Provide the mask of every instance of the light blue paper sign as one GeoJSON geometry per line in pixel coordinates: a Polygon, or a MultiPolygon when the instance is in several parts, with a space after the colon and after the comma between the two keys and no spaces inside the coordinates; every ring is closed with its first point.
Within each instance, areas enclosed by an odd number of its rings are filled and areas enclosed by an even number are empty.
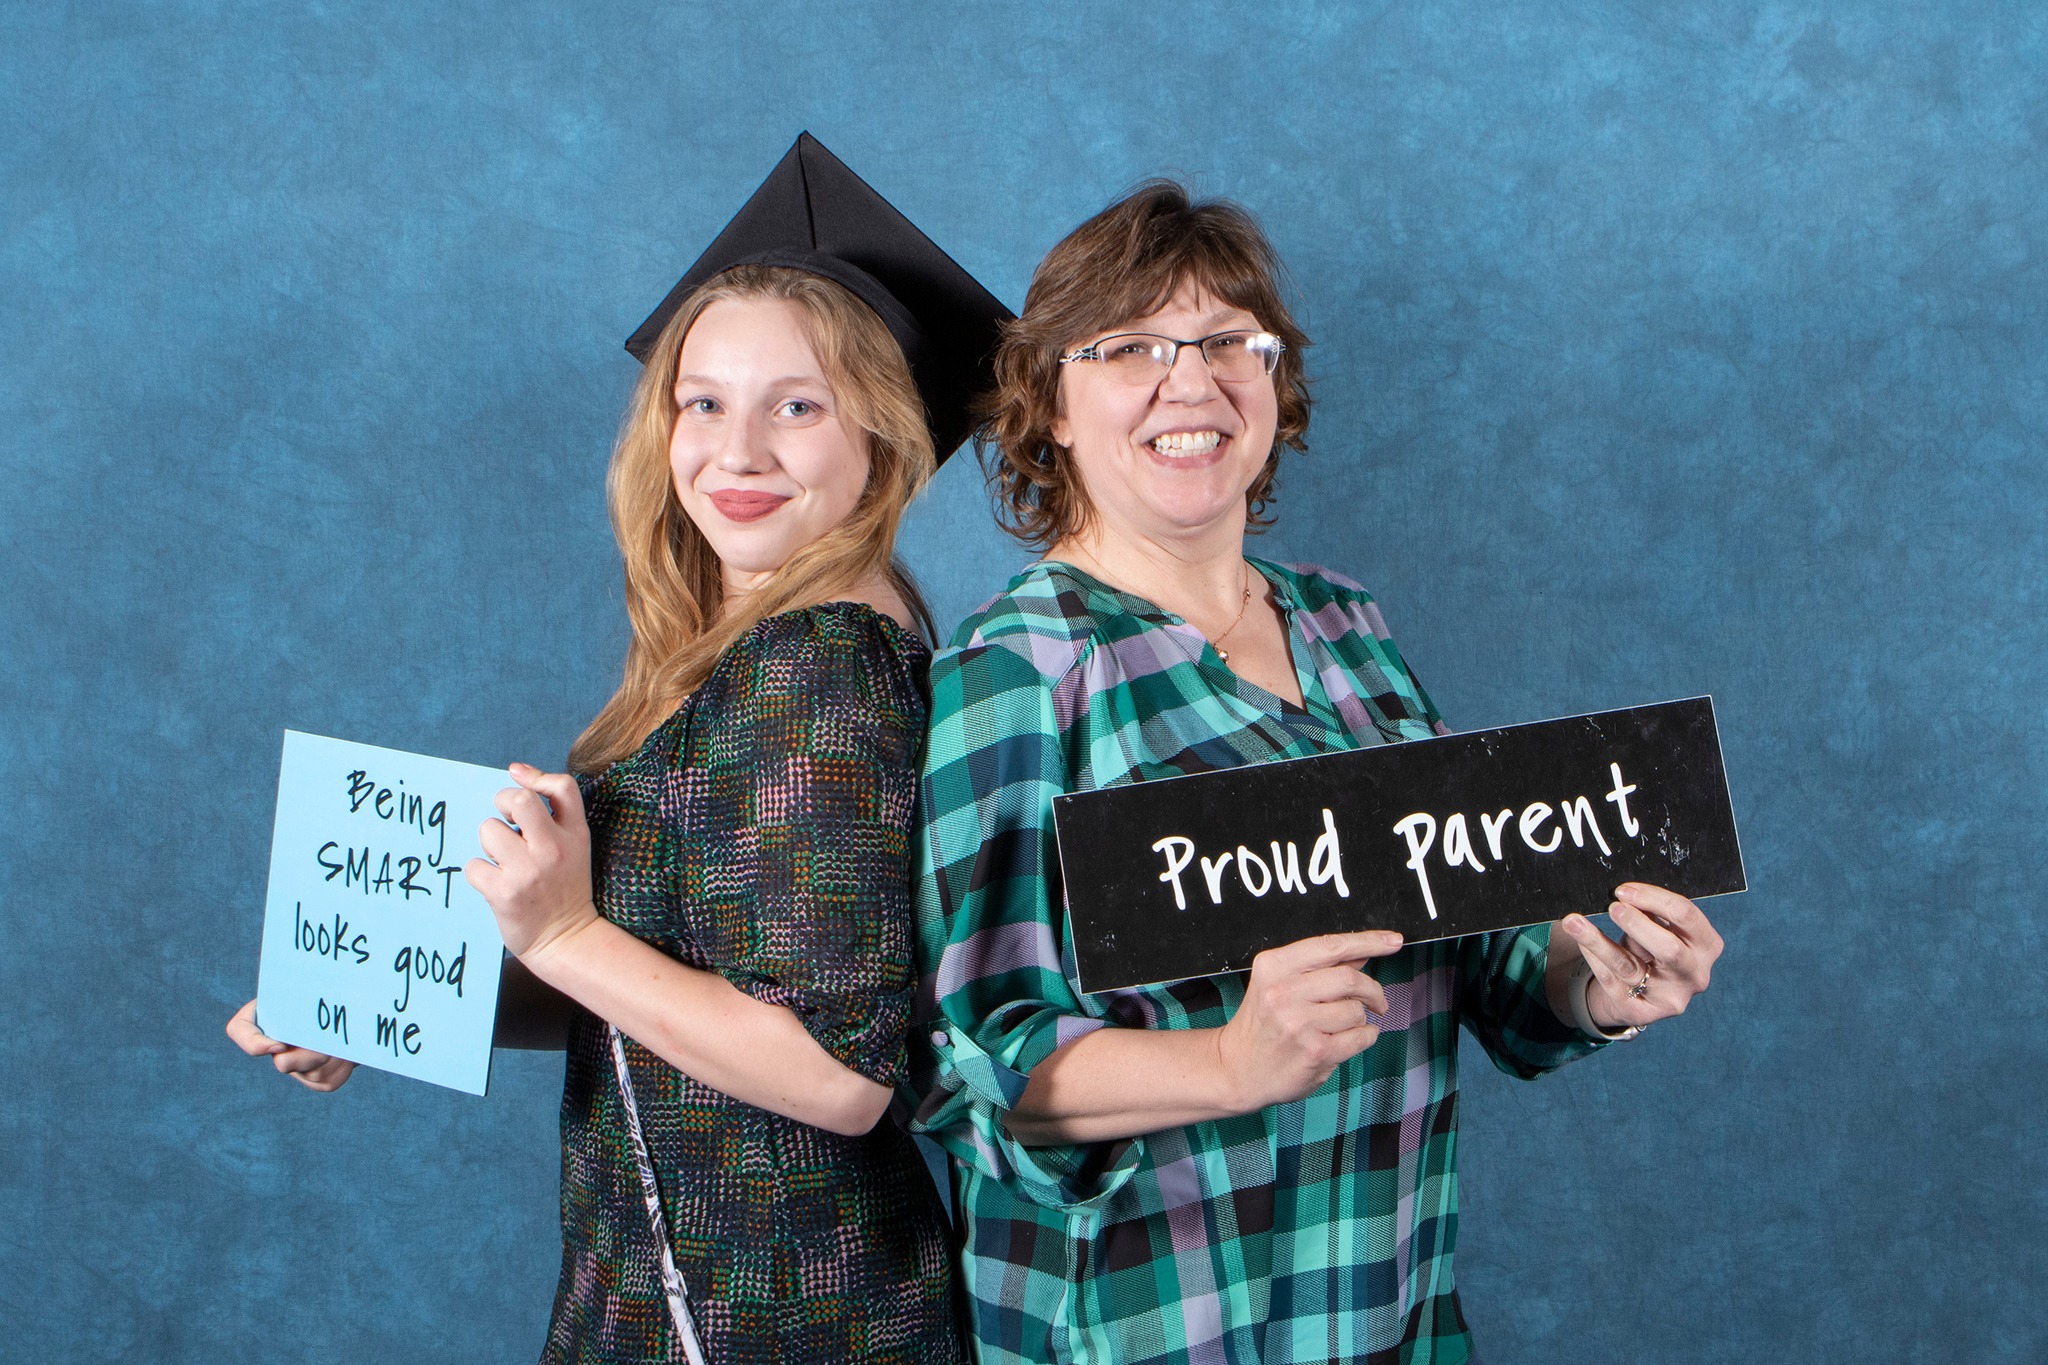
{"type": "Polygon", "coordinates": [[[503,944],[489,907],[461,875],[465,862],[481,855],[478,826],[497,815],[492,797],[513,782],[505,771],[286,730],[284,741],[259,973],[257,1022],[263,1033],[285,1042],[482,1096],[487,1089],[503,944]]]}

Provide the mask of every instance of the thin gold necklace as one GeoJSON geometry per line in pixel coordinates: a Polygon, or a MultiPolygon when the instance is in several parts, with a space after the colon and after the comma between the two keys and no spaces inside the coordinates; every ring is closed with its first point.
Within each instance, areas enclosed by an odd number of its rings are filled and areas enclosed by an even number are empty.
{"type": "Polygon", "coordinates": [[[1221,661],[1227,664],[1230,658],[1230,652],[1222,647],[1222,643],[1242,622],[1252,594],[1248,565],[1246,563],[1243,596],[1239,611],[1230,625],[1219,635],[1213,638],[1211,643],[1221,661]]]}

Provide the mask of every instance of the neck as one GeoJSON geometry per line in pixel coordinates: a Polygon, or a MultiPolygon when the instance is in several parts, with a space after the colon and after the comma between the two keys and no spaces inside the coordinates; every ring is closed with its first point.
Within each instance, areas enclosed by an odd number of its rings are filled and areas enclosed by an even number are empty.
{"type": "Polygon", "coordinates": [[[773,577],[775,570],[752,572],[737,570],[722,564],[720,570],[723,604],[728,611],[737,606],[739,601],[758,589],[773,577]]]}
{"type": "Polygon", "coordinates": [[[1108,535],[1095,528],[1052,546],[1047,557],[1071,563],[1110,585],[1144,599],[1204,629],[1221,628],[1239,615],[1247,582],[1243,551],[1243,534],[1241,526],[1230,535],[1210,537],[1200,541],[1162,541],[1141,536],[1108,535]]]}
{"type": "MultiPolygon", "coordinates": [[[[794,593],[783,606],[782,610],[799,610],[833,601],[860,602],[891,618],[914,634],[921,630],[916,616],[888,570],[877,570],[847,589],[794,593]]],[[[722,611],[728,615],[743,608],[747,598],[768,583],[775,575],[776,570],[747,574],[722,567],[723,594],[722,611]]]]}

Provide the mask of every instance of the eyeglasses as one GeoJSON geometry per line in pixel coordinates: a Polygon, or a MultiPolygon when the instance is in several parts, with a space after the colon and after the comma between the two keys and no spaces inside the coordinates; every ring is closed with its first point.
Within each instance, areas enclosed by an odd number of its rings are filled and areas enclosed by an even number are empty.
{"type": "Polygon", "coordinates": [[[1246,381],[1272,374],[1286,345],[1276,336],[1268,332],[1239,330],[1218,333],[1198,340],[1178,340],[1152,334],[1132,333],[1113,335],[1059,357],[1059,363],[1094,362],[1102,364],[1107,375],[1120,382],[1135,385],[1156,385],[1171,371],[1182,346],[1198,347],[1214,379],[1224,382],[1246,381]]]}

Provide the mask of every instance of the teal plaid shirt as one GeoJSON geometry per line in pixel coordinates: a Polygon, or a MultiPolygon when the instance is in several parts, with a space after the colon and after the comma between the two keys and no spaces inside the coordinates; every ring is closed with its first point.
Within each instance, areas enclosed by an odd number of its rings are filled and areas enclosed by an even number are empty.
{"type": "Polygon", "coordinates": [[[916,900],[925,1017],[911,1039],[917,1124],[950,1152],[973,1329],[983,1365],[1054,1362],[1292,1365],[1296,1362],[1465,1362],[1471,1352],[1451,1269],[1456,1227],[1456,1029],[1462,1023],[1505,1071],[1532,1078],[1594,1048],[1542,1001],[1546,927],[1414,946],[1373,965],[1390,1003],[1379,1040],[1305,1100],[1117,1142],[1024,1147],[1002,1125],[1036,1064],[1061,1045],[1100,1027],[1183,1029],[1222,1026],[1241,1001],[1244,977],[1229,975],[1081,996],[1074,988],[1051,806],[1057,794],[1429,736],[1443,729],[1363,589],[1329,572],[1256,563],[1285,609],[1304,707],[1296,707],[1233,675],[1201,634],[1180,619],[1060,563],[1034,564],[962,628],[934,665],[916,900]]]}

